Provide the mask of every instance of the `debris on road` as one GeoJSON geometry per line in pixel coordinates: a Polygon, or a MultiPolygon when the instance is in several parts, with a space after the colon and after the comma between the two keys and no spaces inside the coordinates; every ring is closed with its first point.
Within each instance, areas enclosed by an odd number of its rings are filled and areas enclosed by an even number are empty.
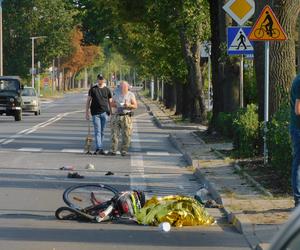
{"type": "Polygon", "coordinates": [[[79,174],[78,172],[72,172],[68,173],[68,176],[66,177],[71,178],[84,178],[84,176],[79,174]]]}
{"type": "Polygon", "coordinates": [[[160,226],[158,226],[160,231],[165,232],[169,232],[171,228],[171,226],[169,222],[163,222],[158,225],[160,226]]]}
{"type": "Polygon", "coordinates": [[[75,167],[70,165],[65,165],[67,166],[60,167],[60,170],[75,170],[75,167]]]}
{"type": "Polygon", "coordinates": [[[89,170],[95,170],[95,166],[93,164],[89,163],[88,163],[85,168],[89,170]]]}
{"type": "Polygon", "coordinates": [[[108,175],[106,176],[110,175],[114,175],[114,173],[110,171],[109,171],[104,175],[108,175]]]}

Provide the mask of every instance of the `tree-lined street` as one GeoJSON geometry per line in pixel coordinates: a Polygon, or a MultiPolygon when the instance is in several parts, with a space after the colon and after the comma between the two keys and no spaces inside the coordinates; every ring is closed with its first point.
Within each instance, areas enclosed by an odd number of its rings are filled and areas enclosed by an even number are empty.
{"type": "MultiPolygon", "coordinates": [[[[186,168],[186,164],[181,153],[174,148],[168,138],[168,131],[156,128],[152,121],[152,117],[142,104],[136,113],[134,131],[130,156],[101,156],[87,155],[82,152],[87,131],[87,122],[81,117],[85,114],[82,109],[86,98],[86,92],[70,94],[63,98],[49,102],[43,102],[43,115],[36,117],[25,116],[23,123],[15,123],[7,116],[1,124],[1,150],[1,188],[0,243],[1,249],[116,249],[153,249],[154,245],[157,249],[178,249],[187,248],[194,249],[249,249],[243,236],[237,233],[233,227],[226,223],[224,216],[219,209],[208,209],[218,219],[218,225],[202,227],[173,228],[170,233],[160,233],[157,227],[144,226],[131,223],[115,224],[108,223],[100,224],[72,222],[62,222],[55,219],[54,212],[58,207],[63,205],[62,196],[64,189],[76,183],[104,183],[121,190],[140,188],[146,191],[147,197],[177,194],[193,195],[199,187],[199,183],[190,170],[186,168]],[[58,169],[67,165],[75,167],[76,171],[85,176],[84,180],[67,178],[68,171],[58,169]],[[95,166],[95,170],[85,170],[86,163],[91,163],[95,166]],[[17,126],[12,128],[6,124],[12,124],[17,126]],[[115,175],[104,175],[109,171],[115,175]]],[[[105,134],[105,149],[110,147],[108,128],[105,134]]]]}
{"type": "MultiPolygon", "coordinates": [[[[299,26],[300,0],[186,0],[182,1],[154,0],[0,0],[0,63],[3,67],[0,85],[0,249],[52,249],[153,249],[266,249],[274,236],[298,204],[299,192],[298,144],[300,129],[300,78],[295,78],[300,69],[299,26]],[[126,223],[91,223],[74,221],[62,221],[55,218],[55,210],[64,205],[62,195],[66,188],[79,183],[103,183],[121,190],[144,190],[147,200],[154,196],[183,195],[202,200],[207,210],[217,220],[213,225],[177,228],[173,225],[170,233],[162,232],[156,227],[126,223]],[[117,135],[120,129],[129,138],[132,122],[133,132],[129,149],[126,144],[116,156],[112,145],[117,139],[110,137],[112,130],[117,135]],[[104,132],[104,153],[99,139],[95,145],[94,127],[101,127],[108,114],[112,115],[104,132]],[[138,101],[137,110],[134,96],[126,90],[133,91],[138,101]],[[89,149],[86,144],[89,138],[94,138],[89,149]],[[99,119],[98,124],[92,119],[99,119]]],[[[93,191],[88,200],[98,208],[104,205],[95,198],[93,191]]],[[[97,211],[93,220],[100,220],[105,213],[97,211]]],[[[135,199],[131,196],[133,210],[137,209],[135,199]]],[[[180,214],[188,207],[180,207],[180,214]]]]}

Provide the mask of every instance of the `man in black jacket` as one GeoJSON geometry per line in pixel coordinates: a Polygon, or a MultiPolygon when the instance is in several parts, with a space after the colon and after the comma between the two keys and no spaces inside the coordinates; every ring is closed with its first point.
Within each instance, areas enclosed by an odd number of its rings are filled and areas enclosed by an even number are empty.
{"type": "Polygon", "coordinates": [[[104,153],[103,147],[104,131],[109,116],[111,112],[111,107],[112,95],[110,89],[105,86],[104,77],[100,74],[97,76],[98,84],[90,88],[86,104],[86,118],[88,121],[90,117],[89,110],[90,110],[92,117],[94,127],[95,145],[95,150],[94,154],[99,154],[103,155],[104,153]]]}

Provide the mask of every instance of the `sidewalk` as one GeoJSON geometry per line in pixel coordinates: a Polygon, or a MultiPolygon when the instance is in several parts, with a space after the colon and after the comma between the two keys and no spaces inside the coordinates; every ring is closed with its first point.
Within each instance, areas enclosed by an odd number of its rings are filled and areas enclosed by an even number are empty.
{"type": "Polygon", "coordinates": [[[194,175],[198,177],[202,182],[206,184],[211,195],[218,203],[223,205],[229,222],[233,224],[238,231],[244,235],[253,249],[267,249],[272,238],[279,229],[282,224],[287,220],[290,214],[290,209],[293,205],[292,197],[288,198],[280,199],[275,198],[250,176],[241,172],[239,166],[225,159],[216,149],[221,149],[229,144],[205,144],[203,140],[192,131],[205,130],[206,126],[194,126],[191,124],[181,126],[173,122],[169,115],[160,108],[158,102],[141,97],[142,100],[151,114],[153,114],[154,120],[160,128],[172,130],[170,134],[170,140],[183,154],[186,160],[195,170],[194,175]]]}

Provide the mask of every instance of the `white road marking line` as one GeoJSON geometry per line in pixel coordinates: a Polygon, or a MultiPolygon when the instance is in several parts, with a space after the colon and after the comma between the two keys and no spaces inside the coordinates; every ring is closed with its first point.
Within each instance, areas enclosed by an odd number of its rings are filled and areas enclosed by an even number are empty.
{"type": "Polygon", "coordinates": [[[148,139],[132,139],[131,142],[151,142],[156,143],[160,142],[160,140],[148,139]]]}
{"type": "Polygon", "coordinates": [[[3,142],[1,143],[4,145],[8,144],[14,141],[14,139],[8,139],[3,142]]]}
{"type": "Polygon", "coordinates": [[[29,130],[27,129],[20,131],[16,134],[19,134],[17,135],[25,133],[25,132],[29,130]]]}
{"type": "Polygon", "coordinates": [[[42,104],[48,104],[54,102],[52,101],[41,101],[42,104]]]}
{"type": "Polygon", "coordinates": [[[29,152],[41,152],[42,150],[42,148],[21,148],[19,149],[18,150],[18,151],[29,152]]]}
{"type": "Polygon", "coordinates": [[[10,137],[14,139],[22,137],[22,135],[18,134],[14,135],[13,135],[10,137]]]}
{"type": "Polygon", "coordinates": [[[37,129],[38,128],[34,128],[30,130],[25,133],[26,135],[29,134],[30,134],[36,131],[37,129]]]}
{"type": "Polygon", "coordinates": [[[25,135],[31,134],[32,133],[36,131],[40,128],[46,127],[68,115],[76,113],[83,112],[83,110],[77,110],[77,111],[62,113],[59,114],[54,117],[53,117],[46,121],[38,124],[32,127],[18,132],[14,135],[10,136],[7,140],[6,138],[1,144],[5,145],[10,143],[15,140],[13,139],[8,139],[11,138],[19,138],[25,135]]]}
{"type": "Polygon", "coordinates": [[[171,155],[167,152],[157,152],[153,151],[155,152],[149,152],[149,150],[146,154],[150,156],[167,156],[171,155]]]}
{"type": "Polygon", "coordinates": [[[62,149],[61,152],[66,153],[84,153],[84,150],[80,149],[62,149]]]}
{"type": "MultiPolygon", "coordinates": [[[[130,186],[132,190],[146,190],[147,188],[145,180],[144,169],[144,165],[143,156],[141,155],[130,155],[131,163],[130,185],[130,186]]],[[[137,116],[133,118],[133,129],[135,132],[133,136],[134,137],[135,137],[134,141],[132,142],[132,146],[137,149],[141,148],[138,131],[136,120],[137,116]]]]}
{"type": "Polygon", "coordinates": [[[1,143],[5,141],[7,139],[1,139],[0,142],[1,143]]]}
{"type": "MultiPolygon", "coordinates": [[[[145,168],[150,169],[157,169],[172,170],[177,170],[179,169],[180,171],[180,167],[176,166],[165,166],[167,165],[162,166],[158,166],[154,165],[156,166],[145,166],[145,168]]],[[[184,169],[183,169],[184,171],[186,170],[184,169]]]]}
{"type": "MultiPolygon", "coordinates": [[[[57,137],[56,135],[54,136],[35,135],[30,135],[26,136],[26,139],[33,139],[46,140],[59,141],[57,140],[70,141],[81,141],[86,138],[86,135],[78,136],[69,136],[71,137],[65,136],[59,136],[57,137]]],[[[19,137],[21,137],[20,135],[19,137]]]]}

